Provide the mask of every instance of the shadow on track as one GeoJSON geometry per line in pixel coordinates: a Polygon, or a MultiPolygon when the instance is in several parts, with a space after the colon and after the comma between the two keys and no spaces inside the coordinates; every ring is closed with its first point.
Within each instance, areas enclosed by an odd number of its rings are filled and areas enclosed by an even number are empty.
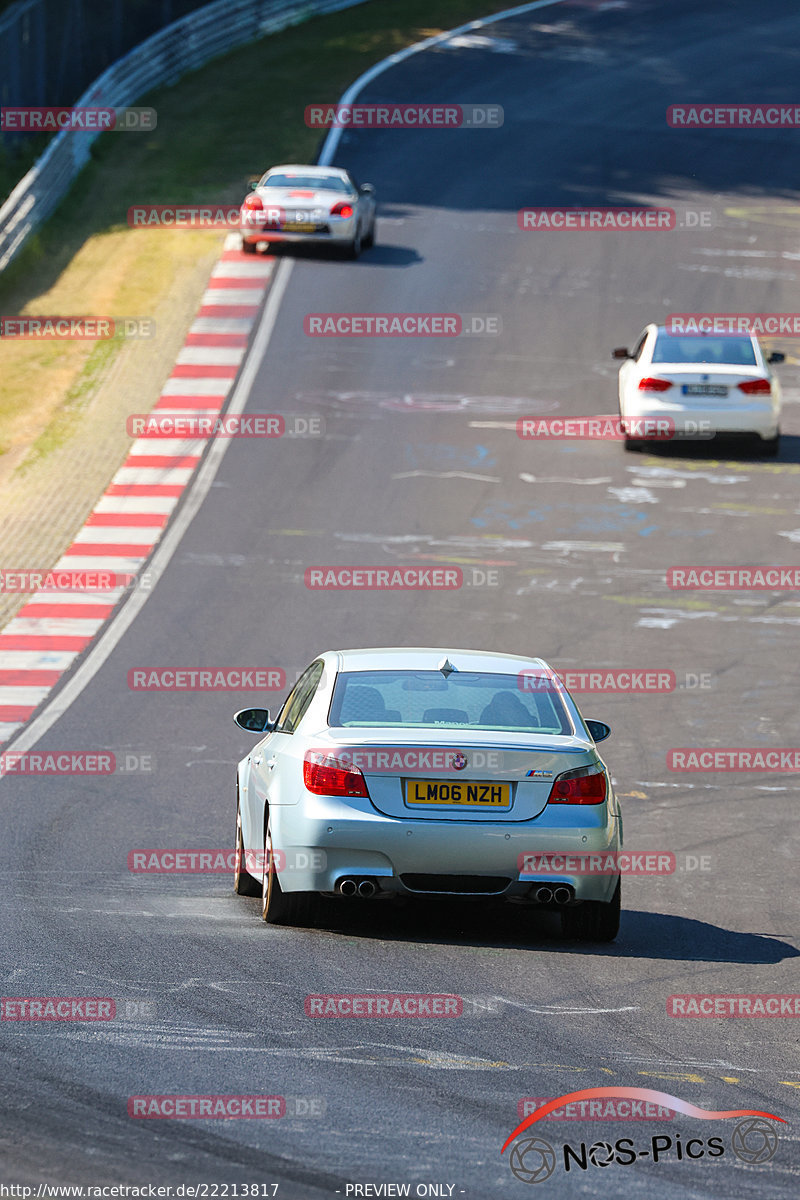
{"type": "MultiPolygon", "coordinates": [[[[750,439],[722,439],[714,438],[700,441],[652,442],[647,445],[645,453],[670,461],[682,459],[693,461],[723,462],[784,463],[800,463],[800,436],[782,433],[778,456],[766,455],[758,442],[750,439]]],[[[636,462],[638,451],[632,451],[626,456],[632,464],[636,462]]]]}
{"type": "Polygon", "coordinates": [[[266,253],[277,258],[284,257],[317,262],[346,262],[351,268],[357,266],[406,267],[422,262],[422,258],[414,247],[381,244],[379,240],[374,247],[363,250],[359,258],[356,262],[348,258],[342,247],[332,244],[310,244],[283,242],[274,242],[269,245],[268,252],[259,250],[257,254],[266,253]]]}
{"type": "Polygon", "coordinates": [[[379,940],[539,951],[555,951],[620,958],[767,965],[800,956],[800,950],[778,938],[730,930],[700,920],[673,915],[625,909],[624,900],[620,932],[614,944],[595,944],[570,941],[562,938],[556,914],[501,906],[481,907],[470,902],[400,903],[357,901],[329,901],[322,906],[317,928],[332,933],[379,940]]]}

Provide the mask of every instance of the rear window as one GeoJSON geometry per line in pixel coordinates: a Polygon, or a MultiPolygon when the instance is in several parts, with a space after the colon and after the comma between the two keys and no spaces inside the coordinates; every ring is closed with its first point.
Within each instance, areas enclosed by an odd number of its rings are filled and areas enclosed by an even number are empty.
{"type": "Polygon", "coordinates": [[[520,690],[518,675],[454,672],[446,678],[438,671],[399,671],[343,672],[338,675],[332,700],[329,722],[334,727],[386,727],[468,729],[536,733],[570,736],[573,732],[572,724],[557,688],[539,688],[531,692],[520,690]]]}
{"type": "Polygon", "coordinates": [[[750,337],[727,336],[709,336],[699,335],[679,337],[663,333],[658,333],[652,359],[653,363],[705,363],[750,366],[756,365],[756,357],[750,337]]]}
{"type": "Polygon", "coordinates": [[[354,194],[354,190],[346,180],[339,176],[316,176],[297,174],[274,173],[262,180],[260,186],[269,187],[294,188],[325,190],[349,194],[354,194]]]}

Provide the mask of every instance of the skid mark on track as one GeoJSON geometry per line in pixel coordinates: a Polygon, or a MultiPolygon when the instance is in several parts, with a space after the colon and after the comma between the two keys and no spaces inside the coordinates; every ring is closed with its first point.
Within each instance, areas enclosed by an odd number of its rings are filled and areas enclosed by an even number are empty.
{"type": "Polygon", "coordinates": [[[654,504],[658,503],[658,498],[654,495],[650,489],[640,486],[629,486],[627,487],[611,487],[607,489],[609,493],[616,496],[619,501],[625,504],[654,504]]]}
{"type": "Polygon", "coordinates": [[[457,478],[492,483],[499,483],[503,481],[498,477],[490,476],[455,470],[439,472],[426,470],[413,470],[390,475],[392,479],[400,480],[419,477],[443,479],[452,479],[457,478]]]}
{"type": "Polygon", "coordinates": [[[563,484],[567,484],[571,486],[589,486],[605,484],[612,482],[612,477],[606,477],[588,478],[584,479],[571,477],[541,477],[526,473],[520,473],[519,478],[521,481],[530,483],[563,484]]]}
{"type": "MultiPolygon", "coordinates": [[[[491,414],[525,414],[550,412],[553,407],[553,401],[522,396],[481,396],[457,393],[414,393],[371,391],[347,391],[320,390],[295,393],[294,399],[301,404],[319,404],[345,412],[357,412],[360,417],[364,411],[376,415],[375,410],[416,413],[422,412],[462,414],[466,413],[491,414]]],[[[503,426],[516,430],[516,422],[505,422],[503,426]]],[[[495,427],[491,421],[476,427],[495,427]]]]}

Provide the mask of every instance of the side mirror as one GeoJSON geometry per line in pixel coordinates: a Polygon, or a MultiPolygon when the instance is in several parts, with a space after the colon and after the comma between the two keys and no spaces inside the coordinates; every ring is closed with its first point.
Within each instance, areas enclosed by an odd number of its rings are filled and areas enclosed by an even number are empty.
{"type": "Polygon", "coordinates": [[[767,360],[769,364],[778,363],[784,363],[786,355],[782,352],[771,352],[768,356],[767,360]]]}
{"type": "Polygon", "coordinates": [[[374,195],[375,193],[375,189],[373,185],[368,183],[361,185],[360,190],[361,194],[374,195]]]}
{"type": "Polygon", "coordinates": [[[254,191],[258,188],[260,181],[260,177],[250,181],[249,186],[249,190],[254,191]]]}
{"type": "Polygon", "coordinates": [[[241,728],[248,732],[255,733],[262,733],[269,732],[274,726],[274,722],[270,718],[269,710],[260,708],[250,708],[241,710],[234,715],[234,722],[241,728]]]}
{"type": "Polygon", "coordinates": [[[629,359],[631,356],[627,348],[619,347],[612,350],[612,359],[629,359]]]}
{"type": "Polygon", "coordinates": [[[606,739],[611,734],[611,727],[607,724],[603,722],[591,719],[586,719],[585,724],[596,744],[606,739]]]}

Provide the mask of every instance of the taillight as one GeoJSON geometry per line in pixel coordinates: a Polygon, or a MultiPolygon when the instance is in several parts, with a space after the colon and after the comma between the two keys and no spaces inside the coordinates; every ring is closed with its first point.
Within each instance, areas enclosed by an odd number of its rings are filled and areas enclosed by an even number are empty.
{"type": "Polygon", "coordinates": [[[646,377],[639,381],[638,390],[660,392],[666,391],[672,386],[672,382],[667,380],[656,377],[646,377]]]}
{"type": "Polygon", "coordinates": [[[607,783],[605,773],[595,767],[586,767],[561,774],[554,780],[548,802],[550,804],[577,804],[581,805],[598,804],[605,801],[607,792],[607,783]]]}
{"type": "Polygon", "coordinates": [[[262,198],[255,193],[251,193],[245,198],[243,206],[246,210],[262,210],[263,208],[262,198]]]}
{"type": "Polygon", "coordinates": [[[337,759],[335,753],[325,750],[319,751],[311,750],[306,752],[303,765],[303,779],[306,789],[314,794],[330,796],[369,796],[363,774],[359,768],[347,762],[337,759]]]}
{"type": "Polygon", "coordinates": [[[768,379],[756,379],[747,381],[738,384],[739,390],[748,395],[766,395],[771,394],[771,387],[768,379]]]}
{"type": "Polygon", "coordinates": [[[331,215],[336,215],[345,218],[350,218],[353,214],[354,209],[352,205],[346,202],[339,202],[330,209],[331,215]]]}

